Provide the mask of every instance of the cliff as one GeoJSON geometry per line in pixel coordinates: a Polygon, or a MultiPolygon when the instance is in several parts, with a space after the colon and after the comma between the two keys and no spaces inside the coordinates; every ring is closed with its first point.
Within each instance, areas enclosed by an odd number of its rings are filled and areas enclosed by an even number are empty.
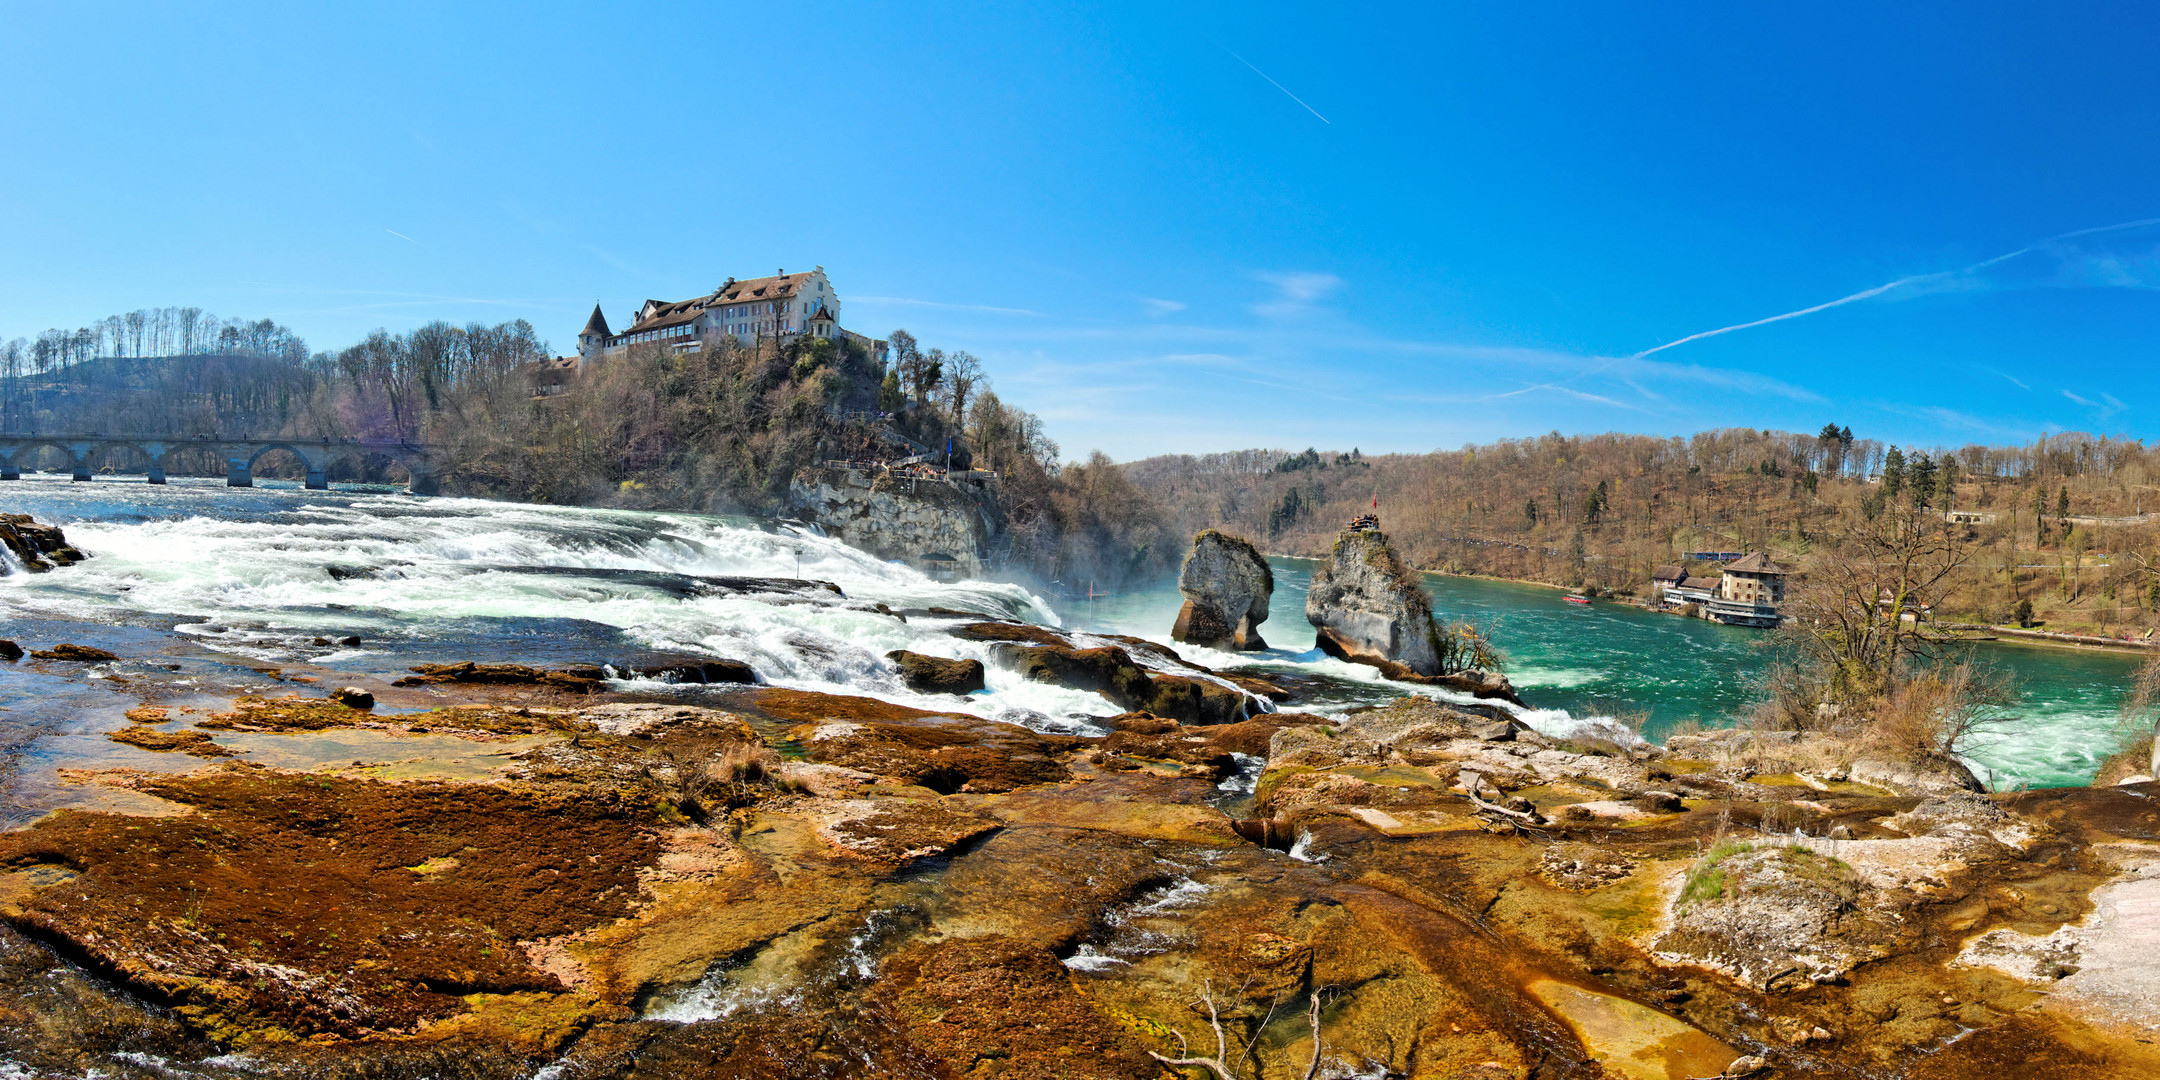
{"type": "Polygon", "coordinates": [[[951,483],[908,479],[847,469],[816,468],[799,470],[791,482],[788,501],[797,512],[839,540],[885,558],[902,560],[932,573],[981,574],[992,539],[1003,530],[995,482],[964,480],[951,483]]]}

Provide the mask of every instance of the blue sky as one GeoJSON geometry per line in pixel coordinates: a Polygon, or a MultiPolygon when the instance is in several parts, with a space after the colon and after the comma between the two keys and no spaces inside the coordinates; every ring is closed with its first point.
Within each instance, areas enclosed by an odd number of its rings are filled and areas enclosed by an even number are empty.
{"type": "Polygon", "coordinates": [[[1260,445],[1414,451],[1555,430],[1679,433],[1726,425],[1814,430],[1827,420],[1908,445],[2020,440],[2062,429],[2160,437],[2160,224],[2160,158],[2160,9],[2136,5],[1775,5],[845,4],[50,4],[0,0],[0,337],[26,336],[136,307],[183,304],[288,323],[321,349],[427,321],[529,319],[564,352],[597,298],[618,324],[642,298],[696,295],[728,278],[824,265],[853,328],[977,353],[1006,398],[1039,413],[1070,455],[1101,448],[1119,459],[1260,445]],[[1895,282],[1901,285],[1810,314],[1649,351],[1688,336],[1814,307],[1895,282]]]}

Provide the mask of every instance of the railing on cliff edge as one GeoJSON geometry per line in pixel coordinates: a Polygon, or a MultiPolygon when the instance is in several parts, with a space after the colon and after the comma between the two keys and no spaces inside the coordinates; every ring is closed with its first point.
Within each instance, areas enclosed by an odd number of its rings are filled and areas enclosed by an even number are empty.
{"type": "Polygon", "coordinates": [[[950,483],[958,480],[995,481],[1002,478],[997,471],[982,469],[970,469],[948,470],[941,466],[930,464],[918,457],[891,461],[869,461],[845,459],[826,459],[818,463],[827,468],[894,476],[899,478],[950,483]]]}

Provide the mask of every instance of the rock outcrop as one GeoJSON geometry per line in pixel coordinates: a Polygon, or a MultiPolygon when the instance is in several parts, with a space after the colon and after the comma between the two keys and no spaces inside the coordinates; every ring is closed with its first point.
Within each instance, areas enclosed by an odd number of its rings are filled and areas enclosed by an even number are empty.
{"type": "Polygon", "coordinates": [[[555,670],[542,670],[523,665],[504,663],[479,663],[469,661],[455,664],[421,664],[410,669],[416,674],[395,680],[393,686],[404,687],[449,684],[502,685],[530,685],[577,692],[594,693],[606,677],[605,671],[597,666],[555,670]]]}
{"type": "Polygon", "coordinates": [[[905,650],[893,650],[885,655],[899,667],[903,683],[910,689],[927,693],[967,694],[985,689],[985,667],[980,660],[937,657],[905,650]]]}
{"type": "Polygon", "coordinates": [[[1140,711],[1190,724],[1235,724],[1252,712],[1265,711],[1251,701],[1266,691],[1250,691],[1199,666],[1185,663],[1173,652],[1144,639],[1113,637],[1117,644],[1082,647],[1067,636],[1046,628],[1016,623],[976,623],[956,629],[957,637],[996,643],[998,663],[1028,679],[1100,694],[1121,710],[1140,711]],[[1153,671],[1134,658],[1135,651],[1172,670],[1153,671]]]}
{"type": "Polygon", "coordinates": [[[50,649],[32,649],[30,655],[36,659],[83,663],[96,663],[116,661],[119,657],[109,651],[98,648],[67,643],[61,643],[50,649]]]}
{"type": "Polygon", "coordinates": [[[871,474],[850,469],[801,469],[792,480],[788,500],[807,519],[820,525],[831,537],[885,558],[901,559],[923,570],[949,570],[968,577],[981,572],[981,555],[1002,524],[995,515],[996,498],[975,482],[949,483],[871,474]]]}
{"type": "Polygon", "coordinates": [[[1345,531],[1334,543],[1330,559],[1315,571],[1308,593],[1305,615],[1317,631],[1317,647],[1340,659],[1376,665],[1395,664],[1420,677],[1442,675],[1442,649],[1429,600],[1415,572],[1402,562],[1383,533],[1376,530],[1345,531]]]}
{"type": "Polygon", "coordinates": [[[1259,635],[1259,623],[1268,621],[1268,600],[1274,596],[1274,570],[1268,569],[1268,559],[1247,540],[1212,528],[1192,538],[1192,549],[1177,572],[1177,592],[1186,598],[1186,605],[1177,611],[1177,624],[1171,627],[1171,636],[1179,642],[1237,650],[1260,650],[1269,646],[1259,635]]]}
{"type": "Polygon", "coordinates": [[[1270,566],[1250,542],[1210,528],[1198,534],[1180,570],[1179,589],[1184,601],[1171,633],[1176,641],[1235,650],[1258,650],[1267,648],[1256,627],[1267,619],[1274,582],[1270,566]]]}
{"type": "Polygon", "coordinates": [[[9,561],[21,564],[24,569],[33,572],[44,571],[79,562],[87,556],[68,543],[59,526],[38,524],[29,515],[0,513],[0,548],[4,548],[11,557],[9,561]]]}

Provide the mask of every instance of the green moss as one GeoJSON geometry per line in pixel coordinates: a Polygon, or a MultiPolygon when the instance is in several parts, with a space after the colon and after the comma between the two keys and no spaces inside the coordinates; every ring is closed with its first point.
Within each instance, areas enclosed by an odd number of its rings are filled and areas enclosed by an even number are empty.
{"type": "Polygon", "coordinates": [[[1255,806],[1268,806],[1274,792],[1288,778],[1295,775],[1316,772],[1315,768],[1308,766],[1292,765],[1268,770],[1256,781],[1253,802],[1255,806]]]}
{"type": "Polygon", "coordinates": [[[1815,852],[1805,847],[1795,844],[1783,848],[1779,853],[1789,873],[1837,895],[1848,904],[1858,898],[1858,875],[1850,866],[1841,860],[1815,852]]]}
{"type": "Polygon", "coordinates": [[[1728,891],[1728,879],[1722,864],[1735,855],[1754,850],[1754,845],[1744,841],[1728,839],[1717,843],[1690,867],[1683,885],[1679,901],[1684,906],[1695,902],[1723,899],[1728,891]]]}

